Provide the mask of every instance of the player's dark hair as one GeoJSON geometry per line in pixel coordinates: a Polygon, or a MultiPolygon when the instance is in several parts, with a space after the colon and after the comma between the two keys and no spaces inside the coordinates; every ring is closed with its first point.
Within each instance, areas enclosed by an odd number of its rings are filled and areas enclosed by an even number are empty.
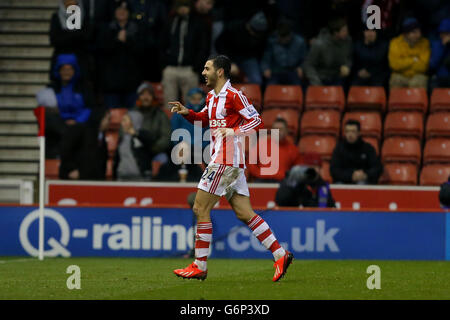
{"type": "Polygon", "coordinates": [[[231,66],[231,61],[227,56],[223,55],[214,55],[216,56],[212,56],[207,60],[209,60],[213,61],[213,65],[216,71],[217,70],[222,68],[224,71],[224,75],[226,79],[229,79],[230,78],[231,66]]]}
{"type": "Polygon", "coordinates": [[[356,125],[359,132],[361,128],[360,122],[356,120],[352,119],[350,119],[346,121],[345,126],[350,125],[356,125]]]}

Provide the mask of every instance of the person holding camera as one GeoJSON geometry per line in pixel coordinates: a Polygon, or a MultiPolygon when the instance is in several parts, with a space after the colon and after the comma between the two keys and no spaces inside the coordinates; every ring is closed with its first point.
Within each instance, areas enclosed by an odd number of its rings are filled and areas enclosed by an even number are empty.
{"type": "Polygon", "coordinates": [[[328,183],[324,181],[314,166],[300,165],[296,165],[286,174],[286,178],[282,181],[278,190],[277,190],[275,202],[276,202],[278,206],[303,207],[316,207],[320,208],[335,207],[335,202],[330,191],[328,183]]]}

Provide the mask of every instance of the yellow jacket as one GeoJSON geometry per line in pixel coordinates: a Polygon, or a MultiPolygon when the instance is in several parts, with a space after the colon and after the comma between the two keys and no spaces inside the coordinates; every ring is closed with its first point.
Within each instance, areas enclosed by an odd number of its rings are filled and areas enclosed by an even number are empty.
{"type": "Polygon", "coordinates": [[[393,72],[400,74],[407,77],[411,77],[417,74],[423,74],[427,71],[431,53],[429,40],[423,37],[418,42],[414,47],[410,47],[402,35],[398,36],[391,40],[388,54],[389,64],[393,72]]]}

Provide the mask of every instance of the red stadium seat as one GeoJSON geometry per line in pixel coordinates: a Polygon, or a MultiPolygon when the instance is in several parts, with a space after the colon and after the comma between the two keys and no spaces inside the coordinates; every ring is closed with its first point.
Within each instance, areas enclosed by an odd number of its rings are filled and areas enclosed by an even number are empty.
{"type": "Polygon", "coordinates": [[[295,85],[268,85],[265,90],[264,97],[264,109],[273,108],[295,108],[301,111],[303,107],[303,94],[301,86],[295,85]]]}
{"type": "Polygon", "coordinates": [[[374,147],[377,157],[379,154],[379,140],[377,138],[369,137],[362,137],[364,141],[372,145],[374,147]]]}
{"type": "Polygon", "coordinates": [[[343,89],[341,86],[309,86],[306,93],[305,109],[317,109],[315,108],[324,109],[335,109],[339,111],[343,111],[345,104],[345,97],[343,89]]]}
{"type": "Polygon", "coordinates": [[[385,90],[383,87],[357,86],[352,86],[349,91],[347,99],[347,110],[372,110],[382,112],[384,113],[386,109],[386,99],[387,101],[385,90]]]}
{"type": "Polygon", "coordinates": [[[414,138],[400,137],[391,137],[384,140],[381,155],[381,159],[383,163],[396,162],[409,162],[419,166],[421,159],[421,146],[419,140],[414,138]]]}
{"type": "Polygon", "coordinates": [[[427,119],[426,130],[426,139],[437,137],[450,137],[450,111],[448,112],[438,112],[430,114],[427,119]]]}
{"type": "Polygon", "coordinates": [[[300,112],[295,109],[278,109],[274,109],[264,110],[261,116],[263,123],[264,121],[265,128],[270,129],[274,121],[278,118],[282,118],[286,120],[288,124],[289,134],[296,140],[298,135],[298,131],[300,112]]]}
{"type": "Polygon", "coordinates": [[[113,158],[115,153],[118,146],[118,142],[119,136],[118,132],[107,132],[105,137],[107,145],[108,152],[109,158],[113,158]]]}
{"type": "Polygon", "coordinates": [[[331,136],[325,135],[309,135],[301,137],[300,141],[298,145],[299,147],[300,153],[312,153],[319,154],[323,160],[328,161],[330,160],[334,149],[336,145],[336,138],[331,136]]]}
{"type": "Polygon", "coordinates": [[[450,111],[450,88],[435,88],[432,93],[431,95],[430,102],[430,112],[446,111],[450,111]]]}
{"type": "Polygon", "coordinates": [[[450,163],[450,138],[435,138],[433,139],[429,139],[426,143],[424,149],[423,165],[429,164],[436,163],[450,163]]]}
{"type": "Polygon", "coordinates": [[[384,166],[384,171],[381,177],[379,182],[382,184],[399,185],[417,185],[418,178],[417,175],[418,175],[417,166],[413,164],[403,163],[389,163],[384,166]]]}
{"type": "Polygon", "coordinates": [[[333,135],[337,137],[339,135],[340,125],[340,113],[335,110],[310,110],[304,112],[301,121],[300,130],[301,136],[308,134],[328,134],[333,135]]]}
{"type": "Polygon", "coordinates": [[[119,129],[121,125],[122,116],[128,112],[128,109],[124,108],[113,108],[111,109],[110,110],[110,119],[109,130],[111,130],[115,131],[119,129]]]}
{"type": "Polygon", "coordinates": [[[424,125],[423,115],[419,112],[389,112],[385,118],[384,129],[384,138],[392,136],[410,136],[422,140],[423,135],[424,125]]]}
{"type": "Polygon", "coordinates": [[[428,106],[428,98],[426,90],[423,88],[392,88],[390,92],[388,103],[388,111],[418,111],[424,114],[427,112],[428,106]]]}
{"type": "Polygon", "coordinates": [[[420,176],[420,185],[427,186],[438,186],[447,181],[450,175],[450,164],[434,164],[430,165],[427,165],[422,168],[420,176]]]}
{"type": "Polygon", "coordinates": [[[343,116],[342,123],[342,133],[344,133],[345,125],[346,121],[350,120],[350,119],[359,121],[361,125],[361,135],[364,137],[371,137],[376,138],[379,142],[381,138],[382,129],[382,125],[381,116],[379,112],[373,112],[367,111],[369,112],[348,112],[343,116]]]}
{"type": "Polygon", "coordinates": [[[330,172],[330,165],[329,161],[323,161],[319,172],[323,180],[329,183],[332,183],[332,178],[330,172]]]}
{"type": "Polygon", "coordinates": [[[59,179],[59,172],[60,160],[58,159],[46,159],[45,162],[45,175],[46,179],[50,179],[55,180],[59,179]]]}
{"type": "Polygon", "coordinates": [[[259,111],[261,111],[262,103],[262,95],[261,90],[259,85],[255,84],[246,84],[241,83],[237,84],[233,84],[233,87],[243,92],[249,99],[255,108],[259,111]]]}

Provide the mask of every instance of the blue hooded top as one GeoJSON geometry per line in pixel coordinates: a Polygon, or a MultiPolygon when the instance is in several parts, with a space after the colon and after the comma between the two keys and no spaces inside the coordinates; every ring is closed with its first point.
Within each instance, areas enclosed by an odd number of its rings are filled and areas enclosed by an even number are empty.
{"type": "MultiPolygon", "coordinates": [[[[431,52],[430,63],[429,65],[431,70],[436,73],[437,77],[444,78],[450,76],[450,70],[445,66],[443,62],[446,57],[450,54],[450,45],[444,46],[440,38],[431,42],[431,52]]],[[[450,18],[442,20],[438,29],[438,32],[450,32],[450,18]]]]}
{"type": "Polygon", "coordinates": [[[80,123],[84,123],[88,120],[91,113],[90,109],[86,107],[82,93],[74,91],[74,87],[80,77],[80,69],[77,61],[77,57],[73,54],[60,54],[57,58],[53,71],[55,78],[59,81],[61,80],[59,71],[62,66],[67,64],[72,66],[75,72],[73,77],[69,83],[65,85],[61,84],[61,90],[56,93],[60,115],[62,119],[67,120],[72,119],[80,123]]]}

